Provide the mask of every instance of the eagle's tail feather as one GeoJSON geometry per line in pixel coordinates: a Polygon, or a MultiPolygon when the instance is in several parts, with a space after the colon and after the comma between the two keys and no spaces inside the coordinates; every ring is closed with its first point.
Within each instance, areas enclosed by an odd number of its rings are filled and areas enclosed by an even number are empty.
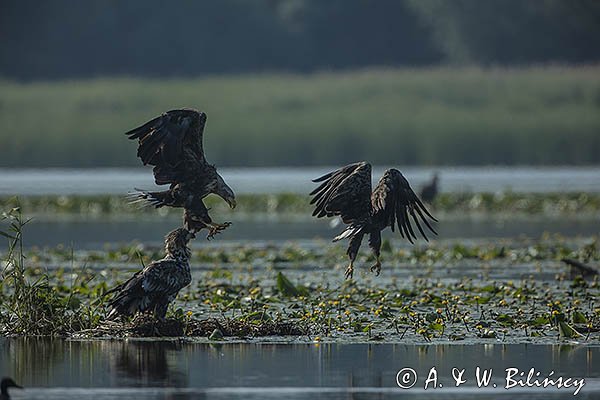
{"type": "Polygon", "coordinates": [[[149,302],[149,298],[144,291],[141,278],[138,271],[132,278],[108,292],[104,295],[117,291],[118,292],[114,298],[108,303],[110,310],[107,316],[109,320],[116,318],[120,315],[127,316],[131,315],[139,311],[143,312],[148,306],[149,302]]]}
{"type": "Polygon", "coordinates": [[[343,239],[350,238],[362,232],[365,226],[364,225],[359,223],[360,224],[352,224],[347,227],[337,236],[333,239],[333,242],[335,242],[343,239]]]}
{"type": "Polygon", "coordinates": [[[138,204],[142,206],[153,206],[159,208],[165,206],[170,205],[172,199],[172,195],[170,191],[155,192],[151,192],[142,190],[136,188],[136,192],[132,192],[128,193],[127,197],[129,201],[129,204],[138,204]]]}
{"type": "Polygon", "coordinates": [[[120,295],[110,303],[111,309],[106,318],[109,320],[111,320],[121,315],[128,316],[134,314],[136,311],[141,310],[142,307],[140,307],[143,299],[138,297],[133,296],[128,293],[123,294],[125,295],[120,295]]]}

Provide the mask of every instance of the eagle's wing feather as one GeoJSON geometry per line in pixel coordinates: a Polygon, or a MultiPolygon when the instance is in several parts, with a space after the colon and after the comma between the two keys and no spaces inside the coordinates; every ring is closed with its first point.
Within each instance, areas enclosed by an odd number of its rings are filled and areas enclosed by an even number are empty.
{"type": "Polygon", "coordinates": [[[370,198],[372,185],[371,184],[371,165],[365,162],[360,162],[348,165],[314,180],[314,182],[322,182],[320,186],[313,190],[310,194],[313,198],[310,203],[315,205],[315,209],[312,216],[323,217],[340,216],[345,223],[349,224],[354,222],[367,220],[370,216],[371,210],[370,198]]]}
{"type": "Polygon", "coordinates": [[[397,223],[401,236],[405,237],[412,243],[417,237],[413,229],[410,216],[424,239],[428,239],[420,223],[421,220],[433,234],[438,234],[427,219],[426,216],[432,220],[438,222],[428,211],[412,189],[409,183],[403,175],[397,169],[389,169],[384,174],[375,188],[371,196],[371,202],[374,214],[374,218],[384,221],[385,226],[390,226],[393,231],[397,223]]]}
{"type": "Polygon", "coordinates": [[[128,280],[105,294],[106,295],[113,292],[118,292],[115,296],[109,303],[111,310],[108,315],[108,320],[120,314],[125,315],[130,315],[138,311],[143,312],[149,309],[157,299],[161,298],[166,301],[183,287],[190,283],[190,277],[186,274],[176,272],[180,271],[175,260],[159,260],[151,263],[142,270],[138,271],[128,280]]]}
{"type": "Polygon", "coordinates": [[[166,296],[178,291],[187,284],[184,274],[180,273],[180,267],[177,261],[173,260],[160,260],[152,263],[144,270],[141,283],[142,287],[146,293],[152,293],[163,294],[166,296]]]}
{"type": "Polygon", "coordinates": [[[134,129],[125,133],[132,140],[138,139],[139,144],[137,154],[142,161],[144,165],[153,165],[154,178],[157,184],[181,183],[190,177],[201,173],[207,164],[205,158],[202,145],[203,133],[206,117],[204,113],[188,109],[181,109],[169,111],[134,129]]]}

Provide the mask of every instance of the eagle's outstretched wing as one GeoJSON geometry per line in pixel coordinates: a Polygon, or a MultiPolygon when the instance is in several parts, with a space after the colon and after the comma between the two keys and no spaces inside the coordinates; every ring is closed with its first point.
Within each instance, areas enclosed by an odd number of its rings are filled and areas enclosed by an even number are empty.
{"type": "Polygon", "coordinates": [[[320,218],[324,216],[340,216],[345,224],[351,224],[356,222],[368,220],[371,214],[371,208],[370,199],[372,186],[371,181],[371,164],[364,162],[351,164],[313,180],[313,182],[324,182],[309,194],[315,197],[311,200],[311,204],[316,204],[315,209],[312,215],[320,218]]]}
{"type": "Polygon", "coordinates": [[[203,150],[202,141],[203,132],[206,120],[206,114],[192,109],[180,109],[169,111],[134,129],[125,133],[132,140],[138,139],[139,143],[137,154],[145,165],[152,165],[156,184],[180,183],[198,174],[207,166],[203,150]]]}
{"type": "Polygon", "coordinates": [[[412,244],[417,237],[414,232],[409,217],[409,213],[422,236],[425,240],[429,240],[419,222],[419,216],[430,231],[437,235],[437,233],[426,218],[425,215],[437,222],[437,221],[428,211],[412,189],[409,183],[399,170],[393,169],[388,169],[384,174],[375,188],[371,196],[371,202],[374,214],[373,219],[383,220],[386,226],[390,226],[393,232],[396,222],[402,236],[407,238],[412,244]]]}

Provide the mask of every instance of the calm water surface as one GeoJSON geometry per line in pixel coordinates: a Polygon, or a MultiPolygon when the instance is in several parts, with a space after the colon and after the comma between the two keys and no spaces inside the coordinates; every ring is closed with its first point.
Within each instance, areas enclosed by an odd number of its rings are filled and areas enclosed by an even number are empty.
{"type": "MultiPolygon", "coordinates": [[[[142,216],[138,219],[109,219],[105,220],[97,219],[89,220],[83,219],[53,220],[35,219],[25,227],[24,240],[25,246],[53,247],[60,244],[72,246],[76,249],[101,249],[106,245],[124,244],[139,241],[146,244],[158,245],[162,244],[165,233],[180,226],[181,220],[177,218],[158,219],[142,216]]],[[[598,218],[528,218],[519,220],[491,217],[483,218],[453,218],[448,220],[440,219],[437,229],[439,234],[435,239],[491,239],[516,237],[531,238],[538,238],[545,233],[560,234],[564,236],[591,236],[600,234],[598,218]]],[[[267,218],[244,219],[233,216],[233,225],[217,237],[219,243],[245,242],[273,242],[278,243],[290,241],[301,242],[320,240],[328,242],[344,228],[340,225],[332,226],[329,221],[312,219],[282,218],[273,219],[267,218]]],[[[207,242],[200,233],[192,246],[201,246],[207,242]]],[[[386,230],[383,236],[398,239],[399,235],[386,230]]]]}
{"type": "MultiPolygon", "coordinates": [[[[399,167],[414,188],[418,188],[430,180],[434,172],[438,172],[440,177],[440,190],[447,192],[494,192],[508,190],[519,192],[600,192],[600,167],[545,167],[541,168],[525,167],[451,167],[431,168],[399,167]]],[[[0,169],[0,195],[93,194],[124,194],[136,187],[150,190],[154,187],[151,168],[129,168],[113,169],[0,169]]],[[[220,168],[219,171],[236,193],[277,193],[281,192],[302,193],[310,192],[315,186],[310,180],[337,167],[308,167],[306,168],[246,168],[242,169],[220,168]]],[[[378,180],[385,168],[374,168],[373,177],[378,180]]]]}
{"type": "Polygon", "coordinates": [[[277,344],[230,343],[221,345],[157,341],[75,341],[28,339],[3,339],[0,343],[0,374],[13,376],[28,389],[14,392],[14,398],[43,399],[109,399],[124,398],[147,399],[338,399],[379,399],[407,397],[443,399],[458,398],[511,398],[515,399],[572,398],[574,389],[524,388],[504,389],[507,368],[515,368],[526,373],[533,367],[542,378],[554,370],[554,376],[585,378],[586,383],[577,398],[591,399],[600,397],[600,348],[574,345],[502,345],[496,344],[468,345],[338,344],[315,344],[309,343],[277,344]],[[403,390],[396,385],[396,374],[403,368],[412,368],[418,377],[413,389],[403,390]],[[483,369],[492,369],[492,378],[487,389],[476,388],[475,375],[477,366],[483,369]],[[452,368],[466,369],[463,377],[468,381],[458,389],[453,387],[452,368]],[[433,366],[437,371],[437,383],[443,388],[423,390],[424,384],[433,366]]]}

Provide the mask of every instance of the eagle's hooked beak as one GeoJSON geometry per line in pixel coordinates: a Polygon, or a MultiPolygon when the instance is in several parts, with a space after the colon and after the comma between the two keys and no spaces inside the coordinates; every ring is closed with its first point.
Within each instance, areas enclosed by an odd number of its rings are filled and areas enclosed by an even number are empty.
{"type": "Polygon", "coordinates": [[[236,207],[237,203],[235,197],[230,197],[226,199],[226,201],[229,205],[231,209],[234,209],[236,207]]]}
{"type": "Polygon", "coordinates": [[[234,192],[225,182],[221,176],[217,174],[217,189],[213,192],[219,196],[228,203],[231,209],[234,209],[237,205],[234,192]]]}

